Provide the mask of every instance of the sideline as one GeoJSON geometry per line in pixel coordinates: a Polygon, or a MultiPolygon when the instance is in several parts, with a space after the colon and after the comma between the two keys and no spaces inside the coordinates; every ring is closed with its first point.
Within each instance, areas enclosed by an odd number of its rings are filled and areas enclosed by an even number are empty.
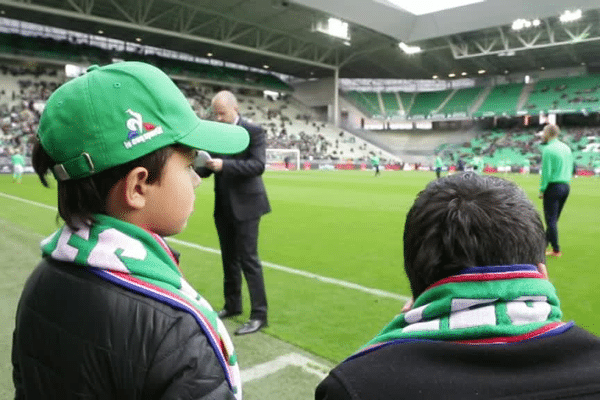
{"type": "MultiPolygon", "coordinates": [[[[272,269],[295,275],[301,276],[321,282],[359,291],[376,296],[376,297],[389,298],[404,302],[408,301],[410,297],[378,289],[367,287],[350,282],[323,276],[301,270],[299,270],[265,261],[260,260],[263,266],[272,269]]],[[[202,251],[219,255],[221,254],[220,250],[173,238],[166,238],[166,240],[177,244],[202,251]]],[[[4,197],[13,200],[22,202],[39,207],[51,210],[56,212],[57,208],[52,206],[14,196],[0,192],[0,197],[4,197]]]]}

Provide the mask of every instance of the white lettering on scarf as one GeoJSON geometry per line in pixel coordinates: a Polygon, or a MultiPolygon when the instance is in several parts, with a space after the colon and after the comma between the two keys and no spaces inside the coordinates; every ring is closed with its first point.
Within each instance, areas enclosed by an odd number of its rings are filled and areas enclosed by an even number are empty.
{"type": "MultiPolygon", "coordinates": [[[[125,257],[138,260],[144,260],[147,255],[147,250],[141,242],[113,228],[109,228],[101,232],[98,236],[98,240],[88,255],[87,262],[90,266],[124,272],[130,271],[121,260],[120,257],[125,257]]],[[[74,232],[67,228],[62,229],[56,247],[51,254],[52,258],[63,261],[73,262],[78,254],[79,249],[69,244],[70,239],[74,234],[87,241],[89,241],[90,232],[88,227],[83,226],[74,232]]]]}
{"type": "MultiPolygon", "coordinates": [[[[51,257],[58,260],[65,261],[73,262],[78,254],[78,249],[68,244],[68,243],[72,236],[72,231],[66,227],[62,229],[59,237],[56,248],[51,254],[51,257]]],[[[78,230],[74,232],[78,236],[85,240],[89,240],[89,228],[85,226],[81,226],[78,230]]]]}
{"type": "Polygon", "coordinates": [[[145,260],[147,251],[142,243],[135,239],[113,228],[105,230],[98,235],[98,244],[93,248],[88,257],[87,262],[92,266],[125,272],[129,271],[125,264],[121,261],[119,257],[126,257],[138,260],[145,260]],[[120,255],[116,255],[118,250],[122,251],[120,255]]]}
{"type": "Polygon", "coordinates": [[[544,296],[524,296],[507,303],[507,313],[513,325],[523,325],[535,322],[545,321],[551,313],[551,306],[546,302],[547,298],[544,296]],[[527,305],[526,301],[530,301],[531,305],[527,305]]]}
{"type": "MultiPolygon", "coordinates": [[[[495,326],[497,322],[495,305],[490,305],[482,307],[470,308],[466,308],[488,303],[496,301],[494,299],[462,299],[458,298],[452,300],[452,309],[448,321],[449,329],[461,329],[482,326],[495,326]]],[[[546,321],[552,310],[550,305],[546,296],[523,296],[514,300],[506,302],[506,314],[509,318],[512,324],[517,326],[546,321]]],[[[440,326],[441,321],[439,318],[428,321],[422,321],[422,314],[427,305],[425,305],[410,311],[405,314],[405,321],[410,324],[403,328],[401,332],[426,331],[437,331],[441,329],[440,326]]]]}

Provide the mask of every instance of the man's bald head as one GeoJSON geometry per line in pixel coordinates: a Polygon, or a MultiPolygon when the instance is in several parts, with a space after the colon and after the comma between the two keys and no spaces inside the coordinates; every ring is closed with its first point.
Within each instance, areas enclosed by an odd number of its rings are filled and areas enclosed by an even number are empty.
{"type": "Polygon", "coordinates": [[[217,93],[213,98],[211,102],[211,107],[214,115],[219,122],[231,124],[235,123],[235,121],[238,115],[238,105],[237,100],[235,96],[232,92],[223,90],[217,93]]]}

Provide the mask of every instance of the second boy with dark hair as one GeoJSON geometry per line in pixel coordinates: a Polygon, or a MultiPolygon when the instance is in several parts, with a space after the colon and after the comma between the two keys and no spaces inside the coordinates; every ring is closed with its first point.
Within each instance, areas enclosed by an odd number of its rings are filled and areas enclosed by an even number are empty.
{"type": "Polygon", "coordinates": [[[539,215],[523,191],[513,183],[496,177],[467,173],[448,176],[432,182],[418,196],[406,219],[404,238],[404,261],[414,298],[387,326],[358,352],[336,367],[316,389],[316,400],[345,400],[434,399],[457,400],[482,399],[600,399],[600,340],[584,330],[561,320],[562,314],[555,288],[548,280],[544,263],[545,235],[539,215]]]}

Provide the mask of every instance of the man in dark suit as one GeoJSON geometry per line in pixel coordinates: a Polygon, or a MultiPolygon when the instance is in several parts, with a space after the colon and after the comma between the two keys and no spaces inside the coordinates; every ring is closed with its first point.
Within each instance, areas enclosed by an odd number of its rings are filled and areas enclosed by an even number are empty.
{"type": "Polygon", "coordinates": [[[215,200],[214,217],[221,249],[224,274],[224,288],[225,306],[219,313],[220,319],[242,314],[242,272],[248,285],[251,304],[250,319],[234,333],[238,335],[253,333],[267,326],[267,300],[261,264],[257,252],[258,231],[261,216],[271,211],[265,188],[261,176],[265,169],[266,155],[266,136],[264,130],[260,127],[249,123],[240,118],[238,111],[238,103],[232,92],[222,90],[213,97],[211,105],[215,119],[224,123],[241,125],[249,132],[250,144],[244,152],[232,156],[214,155],[198,172],[201,177],[206,177],[215,172],[215,200]]]}

